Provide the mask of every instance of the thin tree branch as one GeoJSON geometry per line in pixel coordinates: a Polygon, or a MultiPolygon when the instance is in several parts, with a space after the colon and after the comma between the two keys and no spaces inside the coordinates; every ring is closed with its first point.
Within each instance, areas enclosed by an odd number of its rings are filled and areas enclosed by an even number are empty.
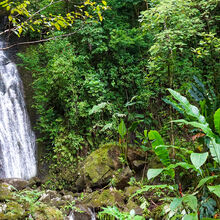
{"type": "Polygon", "coordinates": [[[12,29],[8,29],[0,33],[0,36],[10,31],[13,31],[17,29],[14,28],[12,29]]]}
{"type": "Polygon", "coordinates": [[[82,29],[82,28],[79,29],[73,32],[66,34],[56,36],[45,39],[33,41],[26,42],[22,42],[10,45],[10,46],[2,48],[0,48],[0,50],[7,50],[13,47],[22,45],[33,44],[45,42],[52,40],[54,40],[58,38],[71,36],[72,35],[76,33],[78,31],[82,29]]]}
{"type": "MultiPolygon", "coordinates": [[[[42,11],[54,4],[64,1],[65,0],[59,0],[55,2],[53,1],[55,0],[51,0],[51,2],[47,5],[41,9],[39,10],[29,17],[28,18],[25,22],[26,22],[30,20],[36,15],[40,13],[42,11]]],[[[0,33],[0,36],[10,31],[14,31],[18,28],[14,28],[12,29],[8,29],[0,33]]]]}
{"type": "Polygon", "coordinates": [[[51,0],[51,2],[47,5],[41,9],[36,12],[27,19],[26,22],[31,19],[36,15],[40,13],[42,11],[54,4],[64,1],[65,0],[59,0],[55,2],[52,2],[55,0],[51,0]]]}

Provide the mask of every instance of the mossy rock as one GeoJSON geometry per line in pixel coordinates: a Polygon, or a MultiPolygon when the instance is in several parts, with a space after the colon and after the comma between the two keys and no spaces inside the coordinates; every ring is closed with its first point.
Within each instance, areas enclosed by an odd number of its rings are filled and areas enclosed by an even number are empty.
{"type": "Polygon", "coordinates": [[[99,208],[105,206],[117,206],[122,208],[125,204],[124,201],[124,197],[125,199],[123,192],[120,191],[115,189],[110,188],[110,189],[103,190],[102,192],[98,192],[96,191],[92,193],[85,197],[85,199],[81,202],[84,204],[88,206],[88,207],[99,208]]]}
{"type": "Polygon", "coordinates": [[[103,186],[109,183],[109,180],[113,177],[114,173],[114,171],[120,168],[121,164],[118,158],[120,155],[120,148],[118,145],[114,144],[106,144],[90,154],[82,164],[81,163],[79,167],[78,177],[76,181],[76,185],[78,189],[79,190],[83,190],[82,189],[87,187],[92,187],[103,186]]]}
{"type": "Polygon", "coordinates": [[[136,204],[134,201],[130,200],[129,200],[125,207],[123,211],[128,212],[132,211],[130,210],[135,210],[135,213],[138,215],[143,215],[143,209],[140,208],[140,205],[136,204]]]}
{"type": "Polygon", "coordinates": [[[8,219],[13,220],[24,219],[26,213],[24,208],[19,203],[12,201],[11,201],[6,204],[7,206],[5,212],[6,213],[2,215],[4,216],[0,216],[0,219],[8,219]]]}
{"type": "Polygon", "coordinates": [[[148,215],[145,217],[150,218],[152,218],[156,220],[157,220],[161,219],[164,212],[164,210],[165,204],[160,204],[162,205],[159,205],[150,211],[148,215]]]}
{"type": "Polygon", "coordinates": [[[38,205],[40,206],[35,206],[33,212],[33,216],[35,220],[63,220],[64,218],[61,211],[54,207],[50,207],[43,204],[38,205]]]}
{"type": "Polygon", "coordinates": [[[13,194],[10,190],[10,188],[9,188],[7,183],[0,183],[0,201],[10,200],[13,199],[13,194]]]}
{"type": "Polygon", "coordinates": [[[140,189],[140,187],[136,186],[128,186],[130,187],[126,187],[124,191],[125,191],[125,196],[128,198],[133,195],[136,191],[140,189]]]}

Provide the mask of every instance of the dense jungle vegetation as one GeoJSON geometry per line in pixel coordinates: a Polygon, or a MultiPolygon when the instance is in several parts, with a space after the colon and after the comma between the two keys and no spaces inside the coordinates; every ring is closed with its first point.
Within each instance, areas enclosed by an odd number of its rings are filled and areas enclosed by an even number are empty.
{"type": "MultiPolygon", "coordinates": [[[[49,172],[52,180],[47,182],[52,189],[68,189],[73,183],[78,164],[102,145],[109,143],[120,145],[120,160],[124,168],[130,164],[128,160],[128,148],[134,148],[143,153],[146,157],[139,176],[133,173],[128,184],[140,187],[140,189],[129,196],[137,198],[139,206],[143,209],[143,216],[149,216],[149,212],[152,208],[151,197],[156,196],[156,207],[163,207],[160,217],[154,219],[205,219],[220,218],[220,83],[219,52],[220,48],[219,31],[219,0],[102,0],[71,1],[67,0],[55,1],[48,0],[18,1],[2,0],[0,5],[10,19],[4,32],[4,36],[18,35],[27,46],[24,52],[17,54],[22,60],[22,64],[33,76],[34,103],[33,107],[37,113],[37,129],[40,133],[38,140],[44,151],[43,162],[49,164],[49,172]]],[[[107,207],[99,215],[111,216],[117,219],[143,219],[132,211],[126,213],[115,207],[107,207]]],[[[115,187],[114,178],[110,180],[110,186],[115,187]]]]}

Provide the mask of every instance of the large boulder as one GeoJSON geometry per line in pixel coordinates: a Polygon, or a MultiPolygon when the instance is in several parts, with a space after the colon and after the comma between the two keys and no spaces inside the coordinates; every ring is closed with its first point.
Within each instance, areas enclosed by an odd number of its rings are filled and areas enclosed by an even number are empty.
{"type": "Polygon", "coordinates": [[[105,206],[117,206],[121,208],[123,208],[125,205],[124,201],[125,197],[122,191],[117,190],[113,188],[109,188],[99,192],[100,191],[95,191],[85,196],[85,198],[81,201],[79,202],[89,207],[95,208],[99,208],[105,206]]]}
{"type": "Polygon", "coordinates": [[[119,160],[120,152],[120,148],[118,145],[114,144],[106,144],[90,154],[85,160],[85,161],[80,164],[78,170],[78,177],[76,181],[76,186],[78,190],[81,190],[86,188],[87,187],[100,187],[104,186],[108,184],[111,178],[113,178],[114,174],[115,171],[122,167],[122,165],[119,160]]]}
{"type": "Polygon", "coordinates": [[[21,190],[26,188],[28,186],[29,182],[26,180],[18,178],[3,178],[5,179],[0,179],[0,182],[4,182],[9,184],[10,185],[11,185],[17,189],[17,190],[21,190]]]}
{"type": "Polygon", "coordinates": [[[59,208],[66,205],[66,203],[74,201],[73,200],[73,196],[71,201],[69,197],[68,200],[65,196],[64,198],[56,191],[50,190],[46,190],[46,192],[42,194],[39,200],[39,202],[45,203],[45,204],[59,208]]]}
{"type": "Polygon", "coordinates": [[[76,206],[74,210],[73,209],[65,219],[66,220],[73,220],[71,219],[78,220],[86,220],[97,219],[95,218],[96,214],[93,212],[92,212],[91,208],[88,207],[84,205],[80,204],[76,206]]]}
{"type": "Polygon", "coordinates": [[[38,206],[34,206],[33,208],[33,212],[32,217],[36,220],[63,220],[64,218],[62,212],[58,209],[57,208],[48,206],[44,204],[39,204],[38,206]]]}
{"type": "Polygon", "coordinates": [[[5,206],[1,212],[0,210],[0,219],[6,219],[4,220],[8,219],[12,220],[23,219],[25,218],[25,210],[22,206],[22,205],[14,201],[9,201],[11,202],[8,202],[5,206]]]}
{"type": "Polygon", "coordinates": [[[10,185],[9,185],[6,183],[0,183],[0,201],[3,201],[13,199],[13,194],[12,194],[10,185]]]}

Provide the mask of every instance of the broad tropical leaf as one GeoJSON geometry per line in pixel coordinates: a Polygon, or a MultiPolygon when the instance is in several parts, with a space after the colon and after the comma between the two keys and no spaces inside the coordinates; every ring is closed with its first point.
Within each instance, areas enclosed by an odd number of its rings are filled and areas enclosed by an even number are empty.
{"type": "Polygon", "coordinates": [[[200,123],[205,124],[206,122],[205,117],[200,114],[199,109],[195,106],[190,104],[188,100],[184,96],[180,95],[181,94],[171,89],[168,89],[168,90],[176,100],[178,100],[180,103],[184,108],[186,112],[186,114],[187,114],[197,119],[200,123]]]}
{"type": "Polygon", "coordinates": [[[196,196],[192,195],[188,194],[190,195],[185,195],[183,198],[183,202],[189,206],[189,207],[193,209],[193,211],[197,212],[198,206],[198,202],[196,196]]]}
{"type": "Polygon", "coordinates": [[[198,214],[196,213],[192,213],[185,215],[183,218],[183,220],[198,220],[198,214]]]}
{"type": "MultiPolygon", "coordinates": [[[[179,101],[182,106],[183,106],[185,110],[188,115],[192,116],[198,120],[196,121],[190,122],[183,119],[173,121],[176,122],[183,123],[189,125],[190,125],[203,130],[203,131],[211,140],[210,146],[209,146],[211,154],[214,160],[218,162],[220,165],[220,145],[218,141],[217,142],[218,137],[213,133],[205,119],[204,116],[201,115],[197,107],[190,104],[188,100],[183,96],[182,96],[177,92],[171,89],[168,89],[175,99],[179,101]]],[[[220,112],[218,109],[214,116],[215,120],[215,125],[217,132],[219,132],[220,124],[220,112]]]]}
{"type": "Polygon", "coordinates": [[[215,194],[220,198],[220,185],[215,185],[217,186],[208,186],[209,191],[215,194]]]}
{"type": "Polygon", "coordinates": [[[170,205],[170,209],[171,211],[175,211],[182,203],[182,200],[184,199],[180,198],[174,198],[170,205]]]}
{"type": "Polygon", "coordinates": [[[214,117],[214,121],[216,132],[218,132],[219,136],[220,134],[220,108],[215,112],[214,117]]]}
{"type": "Polygon", "coordinates": [[[182,123],[193,126],[194,127],[202,129],[206,134],[207,136],[211,137],[215,137],[214,133],[212,131],[209,127],[208,123],[203,124],[198,122],[192,121],[194,122],[189,122],[183,119],[178,119],[180,120],[173,120],[173,122],[182,123]]]}
{"type": "Polygon", "coordinates": [[[211,140],[209,146],[211,154],[213,158],[216,162],[220,164],[220,144],[218,143],[216,143],[216,139],[215,138],[211,138],[211,140]]]}
{"type": "Polygon", "coordinates": [[[121,137],[124,138],[124,136],[125,136],[127,132],[125,124],[123,120],[121,120],[121,122],[118,127],[118,131],[121,137]]]}
{"type": "Polygon", "coordinates": [[[152,143],[152,147],[155,153],[159,158],[162,163],[166,166],[168,166],[170,164],[169,151],[167,149],[166,145],[164,145],[164,142],[162,138],[159,133],[155,130],[151,130],[148,134],[148,136],[149,140],[153,141],[152,143]]]}
{"type": "Polygon", "coordinates": [[[160,134],[155,130],[150,130],[150,133],[149,131],[148,136],[149,140],[153,141],[152,143],[152,147],[155,148],[155,147],[160,145],[164,145],[164,142],[160,134]]]}
{"type": "Polygon", "coordinates": [[[164,169],[162,168],[158,168],[160,169],[149,169],[147,173],[147,176],[148,180],[149,180],[158,176],[164,169]]]}
{"type": "Polygon", "coordinates": [[[211,176],[201,179],[197,187],[195,188],[198,188],[202,186],[210,180],[214,179],[218,177],[218,175],[214,175],[216,176],[211,176]]]}
{"type": "Polygon", "coordinates": [[[208,156],[208,152],[204,153],[192,153],[190,156],[190,157],[192,164],[197,168],[195,169],[199,169],[206,161],[208,156]]]}
{"type": "Polygon", "coordinates": [[[170,165],[170,162],[169,153],[167,149],[166,145],[158,145],[160,146],[156,146],[154,150],[156,155],[157,155],[162,163],[166,166],[170,165]]]}

